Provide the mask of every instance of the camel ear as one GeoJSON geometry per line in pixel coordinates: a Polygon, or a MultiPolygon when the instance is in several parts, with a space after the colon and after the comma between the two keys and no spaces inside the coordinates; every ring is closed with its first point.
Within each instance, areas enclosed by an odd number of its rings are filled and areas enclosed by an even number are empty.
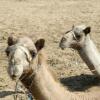
{"type": "Polygon", "coordinates": [[[9,46],[13,45],[17,43],[17,37],[13,36],[9,36],[8,39],[8,44],[9,46]]]}
{"type": "Polygon", "coordinates": [[[38,40],[37,40],[35,44],[37,51],[41,50],[44,46],[45,44],[45,40],[44,39],[40,39],[38,40]]]}
{"type": "Polygon", "coordinates": [[[86,27],[83,31],[86,35],[91,32],[91,27],[86,27]]]}

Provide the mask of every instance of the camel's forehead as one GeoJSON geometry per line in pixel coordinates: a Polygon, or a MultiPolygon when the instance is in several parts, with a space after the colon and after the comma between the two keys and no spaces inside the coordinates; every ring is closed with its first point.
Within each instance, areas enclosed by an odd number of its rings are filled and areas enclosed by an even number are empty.
{"type": "Polygon", "coordinates": [[[13,46],[9,48],[10,54],[10,56],[15,57],[20,57],[22,53],[22,50],[16,47],[17,46],[13,46]]]}
{"type": "Polygon", "coordinates": [[[25,43],[23,44],[28,43],[33,44],[33,41],[28,37],[21,37],[23,38],[19,38],[18,42],[25,43]]]}
{"type": "MultiPolygon", "coordinates": [[[[20,50],[20,46],[13,45],[13,46],[8,47],[8,51],[9,51],[11,57],[13,54],[13,57],[17,56],[15,57],[20,57],[22,53],[23,55],[24,52],[21,48],[20,50]]],[[[26,49],[25,48],[25,50],[26,50],[26,49]]]]}
{"type": "Polygon", "coordinates": [[[28,37],[23,37],[18,39],[18,43],[16,43],[22,45],[26,47],[30,50],[36,50],[36,48],[33,41],[28,37]]]}
{"type": "Polygon", "coordinates": [[[18,47],[14,52],[14,57],[21,57],[22,54],[24,54],[23,50],[19,49],[18,47]]]}
{"type": "Polygon", "coordinates": [[[73,31],[77,33],[81,33],[86,27],[85,25],[80,25],[78,26],[74,26],[73,31]]]}

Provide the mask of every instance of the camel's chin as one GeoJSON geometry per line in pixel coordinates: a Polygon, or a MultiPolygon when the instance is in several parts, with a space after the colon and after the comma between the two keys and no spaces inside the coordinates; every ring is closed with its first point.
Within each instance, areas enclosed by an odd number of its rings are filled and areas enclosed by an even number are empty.
{"type": "Polygon", "coordinates": [[[14,81],[18,80],[18,78],[12,78],[13,82],[14,81]]]}
{"type": "Polygon", "coordinates": [[[65,48],[61,48],[61,50],[65,50],[65,48]]]}
{"type": "Polygon", "coordinates": [[[60,45],[59,47],[63,50],[65,49],[65,46],[60,45]]]}
{"type": "Polygon", "coordinates": [[[72,48],[69,46],[62,46],[60,47],[63,51],[64,50],[67,48],[72,48]]]}
{"type": "Polygon", "coordinates": [[[16,76],[10,76],[10,78],[14,81],[20,80],[18,79],[21,77],[16,76]]]}

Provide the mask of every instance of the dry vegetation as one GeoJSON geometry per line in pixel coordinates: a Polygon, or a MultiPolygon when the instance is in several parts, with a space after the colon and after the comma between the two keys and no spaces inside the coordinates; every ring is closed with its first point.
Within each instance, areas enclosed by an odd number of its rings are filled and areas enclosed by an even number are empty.
{"type": "Polygon", "coordinates": [[[84,24],[84,23],[91,26],[92,30],[91,37],[98,47],[98,48],[100,52],[100,0],[0,0],[0,100],[13,100],[12,93],[13,95],[12,91],[14,88],[14,84],[16,84],[9,79],[6,69],[7,67],[7,59],[4,52],[6,45],[7,38],[11,33],[17,36],[22,36],[26,35],[31,37],[34,41],[38,39],[39,38],[45,38],[46,42],[46,44],[45,49],[48,55],[48,62],[57,75],[61,80],[61,82],[65,84],[68,89],[75,92],[80,90],[81,91],[86,91],[84,92],[93,91],[100,91],[99,85],[100,83],[98,79],[94,76],[92,74],[84,63],[78,55],[77,52],[70,49],[67,49],[63,51],[59,48],[59,42],[61,38],[61,37],[64,33],[65,32],[71,28],[73,24],[84,24]]]}

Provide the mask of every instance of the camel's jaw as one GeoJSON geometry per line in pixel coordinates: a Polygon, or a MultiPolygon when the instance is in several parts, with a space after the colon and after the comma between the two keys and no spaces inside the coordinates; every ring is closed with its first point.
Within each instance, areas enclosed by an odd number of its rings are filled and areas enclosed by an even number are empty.
{"type": "Polygon", "coordinates": [[[72,47],[68,44],[70,43],[62,42],[62,40],[59,44],[59,47],[63,50],[65,50],[66,48],[70,48],[72,47]]]}

